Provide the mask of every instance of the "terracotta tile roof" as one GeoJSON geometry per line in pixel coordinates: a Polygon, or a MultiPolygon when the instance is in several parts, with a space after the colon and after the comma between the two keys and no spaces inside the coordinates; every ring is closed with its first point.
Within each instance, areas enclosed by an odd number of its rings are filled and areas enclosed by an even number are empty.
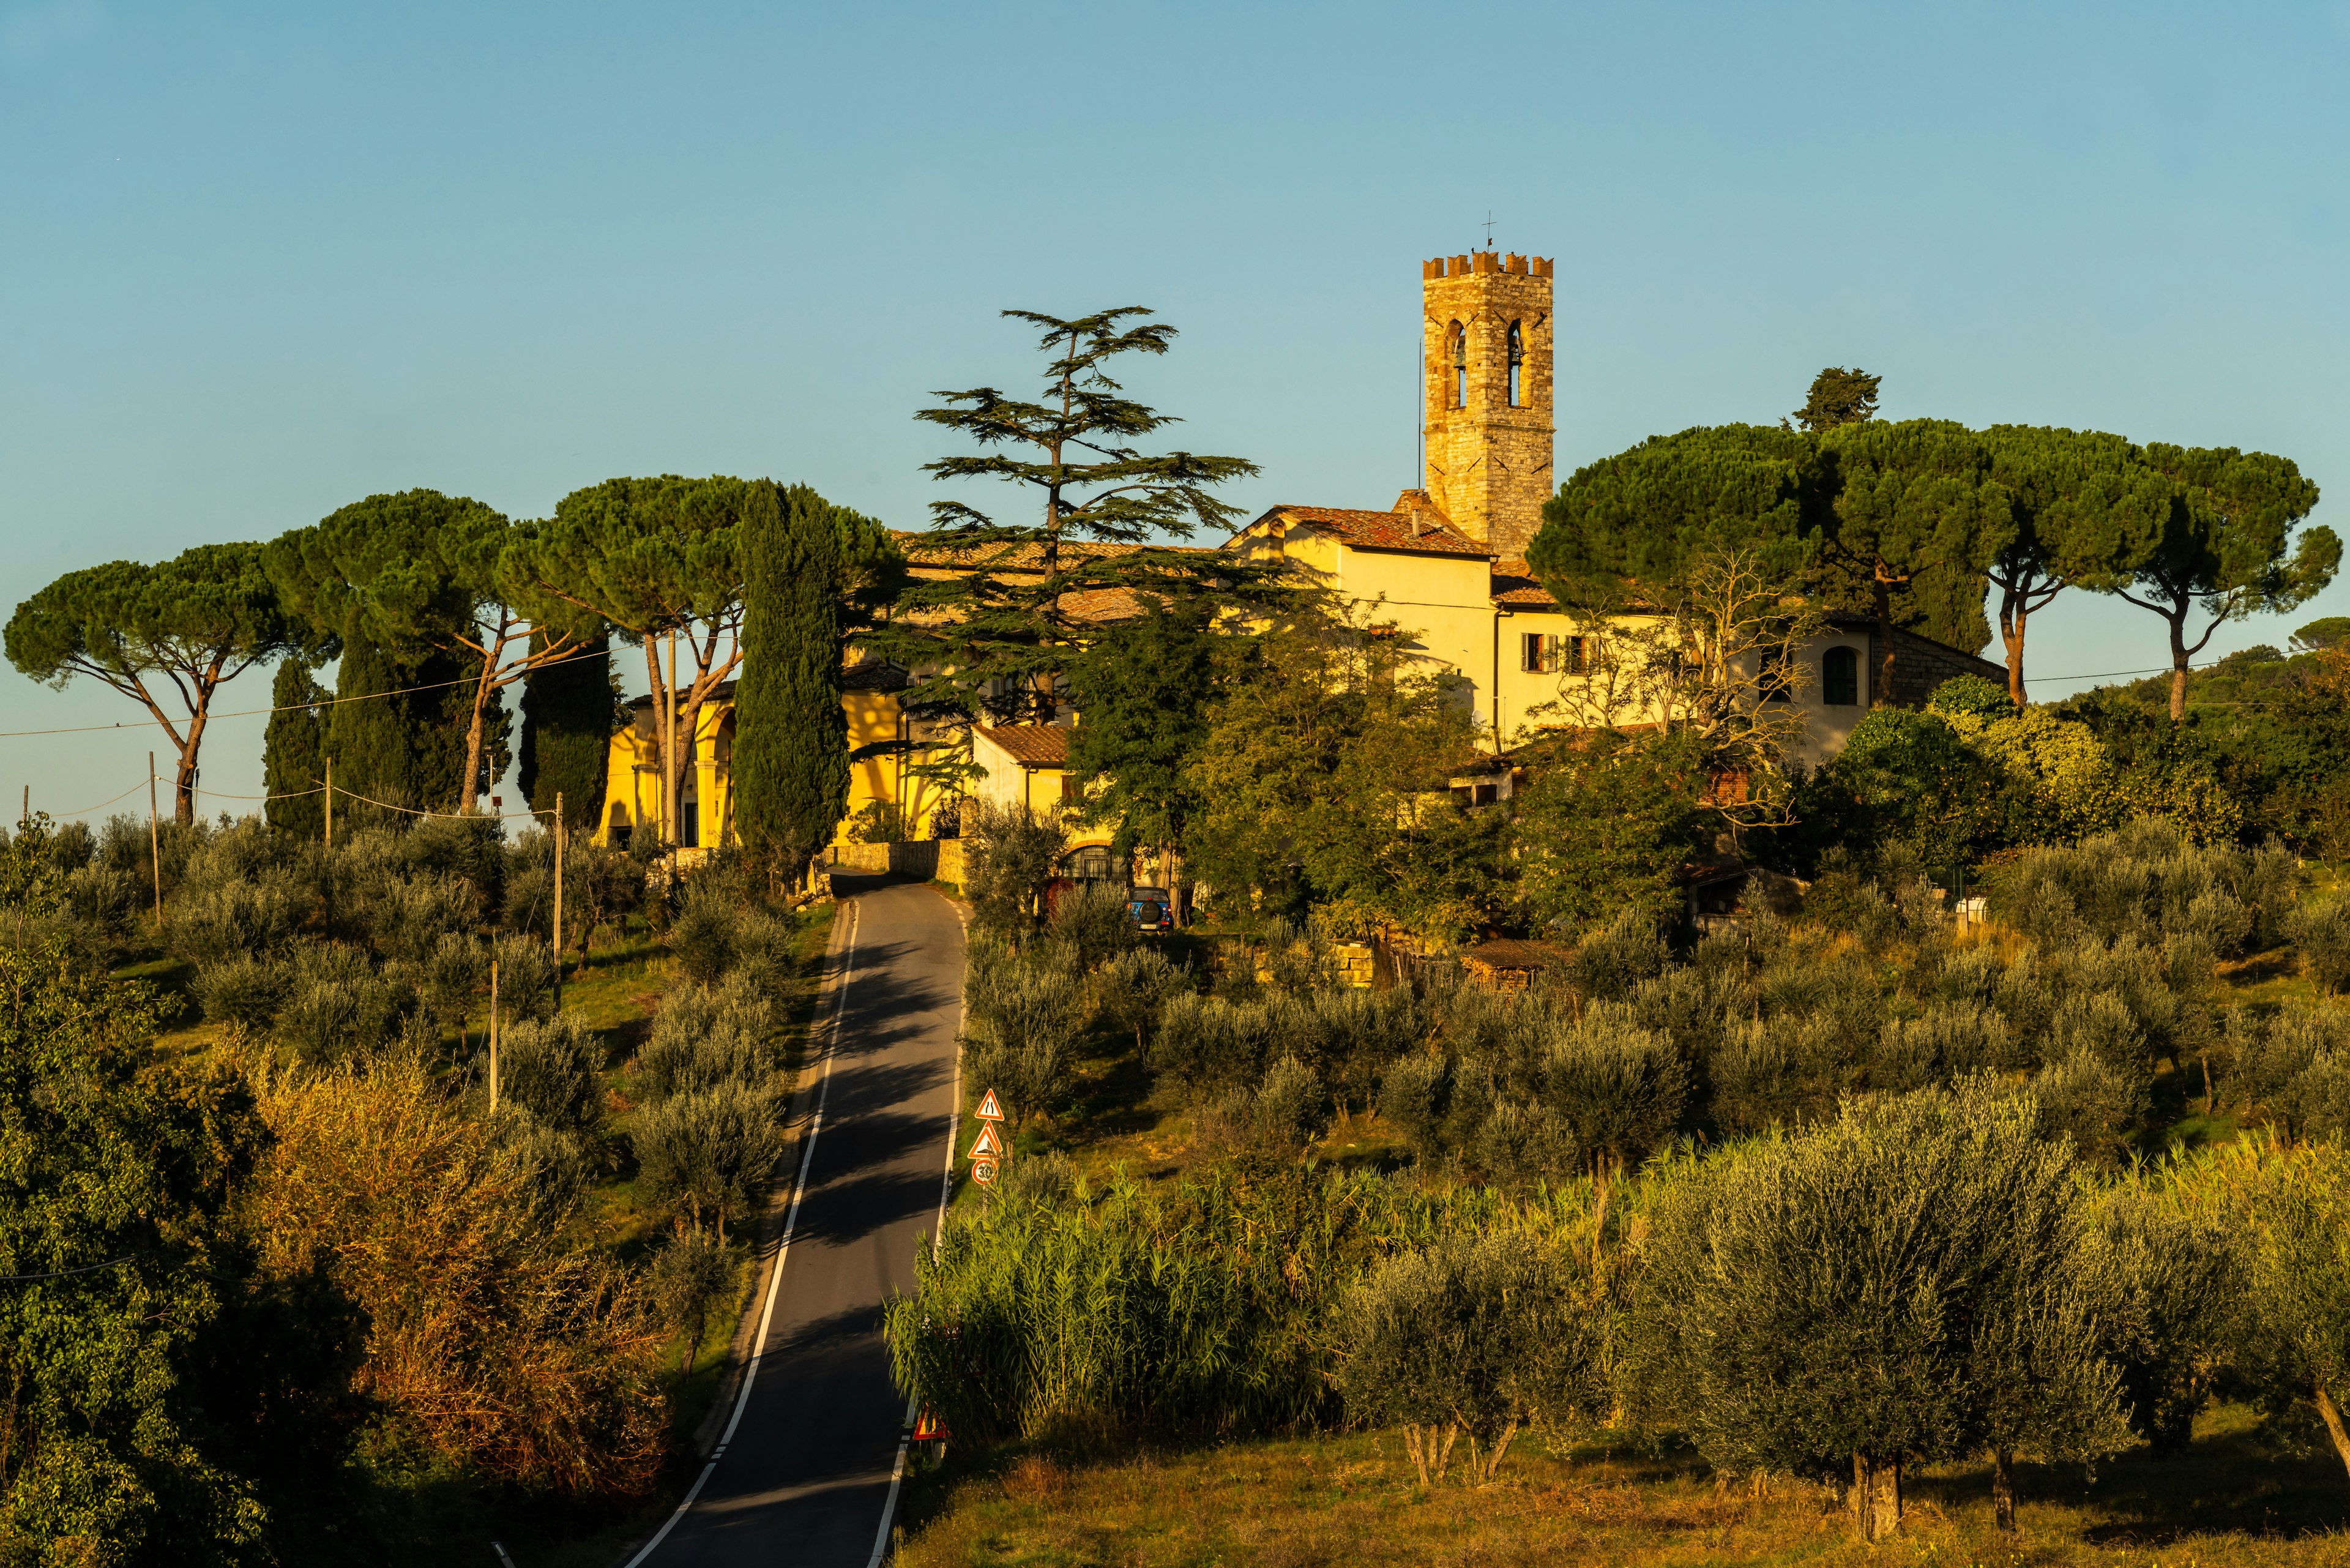
{"type": "Polygon", "coordinates": [[[869,691],[893,692],[905,690],[910,683],[910,676],[902,667],[884,659],[866,659],[844,668],[840,677],[843,691],[869,691]]]}
{"type": "Polygon", "coordinates": [[[1277,516],[1332,534],[1354,547],[1435,555],[1490,557],[1491,550],[1466,536],[1434,511],[1418,512],[1376,511],[1279,504],[1269,509],[1251,527],[1277,516]]]}
{"type": "Polygon", "coordinates": [[[1521,558],[1496,559],[1492,567],[1492,597],[1496,604],[1534,608],[1556,608],[1556,600],[1534,574],[1528,563],[1521,558]]]}
{"type": "MultiPolygon", "coordinates": [[[[732,702],[738,685],[734,680],[725,680],[713,687],[704,699],[705,707],[732,702]]],[[[632,709],[650,709],[653,702],[652,695],[649,693],[632,698],[628,705],[632,709]]],[[[679,685],[677,695],[681,716],[690,680],[679,685]]]]}
{"type": "Polygon", "coordinates": [[[1124,588],[1101,588],[1059,595],[1057,604],[1063,613],[1082,623],[1098,625],[1138,618],[1141,613],[1139,598],[1131,590],[1124,588]]]}
{"type": "Polygon", "coordinates": [[[1068,728],[1053,725],[981,726],[976,732],[1021,763],[1038,766],[1066,766],[1068,756],[1068,728]]]}

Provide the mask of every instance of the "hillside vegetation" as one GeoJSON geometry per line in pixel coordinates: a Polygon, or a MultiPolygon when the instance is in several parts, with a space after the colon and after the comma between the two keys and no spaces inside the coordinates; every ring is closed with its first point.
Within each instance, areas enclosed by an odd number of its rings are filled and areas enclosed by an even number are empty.
{"type": "Polygon", "coordinates": [[[727,858],[671,881],[653,864],[577,845],[567,865],[567,944],[551,950],[552,840],[474,816],[340,826],[332,850],[252,820],[169,827],[162,838],[163,922],[156,929],[145,825],[55,830],[37,817],[5,841],[10,925],[0,951],[14,1004],[0,1057],[35,1083],[88,1085],[80,1102],[37,1088],[16,1103],[47,1116],[9,1131],[47,1154],[0,1196],[0,1242],[18,1272],[107,1242],[127,1265],[19,1286],[12,1301],[22,1388],[5,1438],[16,1468],[10,1527],[126,1560],[421,1563],[473,1554],[495,1537],[527,1562],[598,1563],[670,1506],[697,1461],[691,1446],[749,1286],[748,1221],[763,1205],[831,910],[761,911],[727,858]],[[111,1191],[77,1188],[78,1147],[154,1147],[152,1173],[120,1168],[111,1191]],[[489,1040],[494,961],[499,1039],[494,1105],[489,1040]],[[133,1379],[105,1368],[116,1355],[146,1369],[133,1379]],[[47,1349],[33,1326],[46,1318],[64,1334],[47,1349]]]}
{"type": "Polygon", "coordinates": [[[974,906],[993,921],[972,942],[966,1084],[1006,1100],[1019,1151],[993,1192],[966,1191],[889,1330],[900,1376],[952,1434],[941,1463],[922,1468],[907,1528],[907,1562],[1780,1561],[1893,1532],[1949,1561],[2098,1561],[2129,1543],[2181,1546],[2175,1561],[2325,1561],[2350,1513],[2350,1438],[2334,1419],[2350,1355],[2350,907],[2283,853],[2209,845],[2146,821],[2122,833],[2027,850],[1991,870],[1991,921],[1961,928],[1923,878],[1831,857],[1792,918],[1760,913],[1678,949],[1631,918],[1597,928],[1527,990],[1495,992],[1430,967],[1411,984],[1341,986],[1314,925],[1141,947],[1111,898],[1067,895],[1053,909],[988,897],[992,854],[1017,857],[1017,834],[973,840],[974,906]]]}

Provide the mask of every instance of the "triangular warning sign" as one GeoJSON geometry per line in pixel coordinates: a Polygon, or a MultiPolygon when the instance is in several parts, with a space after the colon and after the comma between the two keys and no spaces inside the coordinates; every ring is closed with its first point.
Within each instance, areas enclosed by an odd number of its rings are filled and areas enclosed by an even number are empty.
{"type": "Polygon", "coordinates": [[[997,1134],[995,1125],[992,1122],[983,1124],[982,1131],[970,1152],[970,1158],[976,1159],[1000,1158],[1003,1152],[1003,1147],[997,1134]]]}
{"type": "Polygon", "coordinates": [[[987,1121],[999,1121],[1006,1118],[994,1091],[992,1087],[986,1091],[975,1114],[978,1118],[987,1121]]]}

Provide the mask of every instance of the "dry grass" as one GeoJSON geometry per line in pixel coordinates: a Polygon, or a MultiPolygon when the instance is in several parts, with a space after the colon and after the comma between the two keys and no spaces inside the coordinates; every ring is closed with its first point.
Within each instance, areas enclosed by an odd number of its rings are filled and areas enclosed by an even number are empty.
{"type": "Polygon", "coordinates": [[[1985,1468],[1950,1466],[1913,1480],[1902,1539],[1874,1550],[1856,1544],[1837,1496],[1809,1481],[1721,1488],[1694,1456],[1648,1454],[1633,1445],[1514,1449],[1494,1485],[1420,1490],[1396,1431],[1255,1442],[1102,1459],[1036,1453],[962,1460],[913,1480],[897,1563],[908,1568],[1188,1568],[1223,1563],[1289,1568],[1353,1565],[1617,1564],[1638,1568],[1729,1563],[2086,1564],[2156,1568],[2350,1563],[2350,1488],[2334,1461],[2279,1449],[2285,1436],[2231,1407],[2207,1417],[2191,1457],[2171,1463],[2127,1455],[2090,1476],[2078,1467],[2022,1468],[2020,1531],[2004,1537],[1992,1525],[1985,1468]]]}

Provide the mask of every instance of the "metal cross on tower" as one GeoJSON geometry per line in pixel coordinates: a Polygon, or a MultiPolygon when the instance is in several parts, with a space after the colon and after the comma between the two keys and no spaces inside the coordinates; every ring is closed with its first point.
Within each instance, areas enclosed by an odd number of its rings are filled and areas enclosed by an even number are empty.
{"type": "Polygon", "coordinates": [[[1484,225],[1487,230],[1485,248],[1489,251],[1492,249],[1492,232],[1494,226],[1492,212],[1489,208],[1489,214],[1484,225]]]}

